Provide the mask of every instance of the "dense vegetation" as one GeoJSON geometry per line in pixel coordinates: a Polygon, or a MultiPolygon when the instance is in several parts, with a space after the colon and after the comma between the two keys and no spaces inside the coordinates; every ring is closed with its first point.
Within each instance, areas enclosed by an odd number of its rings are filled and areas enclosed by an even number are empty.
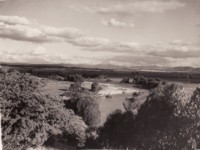
{"type": "Polygon", "coordinates": [[[138,85],[143,88],[150,89],[156,88],[161,82],[160,79],[154,78],[149,78],[142,76],[134,75],[136,76],[131,77],[133,78],[125,77],[121,80],[121,83],[133,83],[138,85]]]}
{"type": "Polygon", "coordinates": [[[122,70],[118,71],[113,69],[107,69],[89,68],[71,67],[67,67],[60,65],[31,65],[3,64],[5,65],[18,70],[21,72],[26,72],[31,73],[31,74],[36,76],[48,78],[49,76],[56,75],[66,78],[69,75],[74,74],[72,75],[77,74],[81,75],[85,78],[98,78],[102,76],[103,75],[106,77],[114,77],[121,78],[126,76],[130,78],[137,75],[138,76],[143,76],[149,78],[159,78],[163,80],[177,81],[186,82],[200,83],[200,73],[199,68],[192,68],[195,70],[191,71],[193,70],[188,71],[187,68],[184,70],[180,72],[176,71],[176,69],[175,68],[168,72],[164,72],[156,71],[155,72],[149,71],[130,71],[122,70]]]}
{"type": "Polygon", "coordinates": [[[95,98],[87,95],[80,94],[80,95],[76,96],[78,97],[73,97],[73,99],[71,99],[73,105],[75,105],[75,108],[74,109],[76,114],[80,115],[86,123],[88,125],[92,127],[98,125],[100,121],[100,115],[99,106],[98,102],[94,99],[95,98]]]}
{"type": "Polygon", "coordinates": [[[177,149],[190,150],[199,148],[200,144],[200,117],[199,113],[200,103],[200,88],[197,88],[194,92],[191,98],[189,98],[181,85],[173,84],[167,84],[165,85],[159,85],[148,97],[145,103],[142,105],[137,114],[133,114],[132,111],[121,112],[120,110],[113,112],[107,119],[103,127],[98,129],[99,137],[94,140],[87,141],[88,147],[93,148],[103,148],[140,149],[144,150],[148,149],[152,150],[157,149],[165,150],[166,149],[177,149]]]}
{"type": "Polygon", "coordinates": [[[67,144],[75,146],[83,146],[86,139],[85,133],[87,126],[81,118],[75,115],[73,111],[68,109],[64,108],[64,103],[57,97],[53,97],[46,95],[40,94],[39,89],[41,85],[41,80],[32,76],[28,74],[22,74],[16,71],[12,72],[6,72],[0,76],[0,106],[2,117],[1,124],[2,122],[2,136],[3,148],[6,150],[24,150],[30,147],[36,147],[45,143],[50,137],[57,136],[63,136],[67,144]]]}
{"type": "Polygon", "coordinates": [[[76,82],[83,82],[84,80],[84,78],[80,75],[76,74],[78,75],[68,75],[65,80],[67,81],[76,82]]]}
{"type": "MultiPolygon", "coordinates": [[[[136,114],[134,112],[135,106],[134,102],[141,93],[134,93],[132,98],[123,103],[126,111],[117,110],[109,115],[103,126],[98,128],[97,126],[100,120],[100,113],[98,103],[94,96],[95,92],[100,88],[97,82],[92,83],[91,91],[80,86],[83,81],[83,77],[79,75],[69,75],[66,79],[73,82],[68,90],[71,98],[64,101],[58,97],[53,97],[49,95],[44,95],[40,93],[40,89],[45,83],[42,79],[26,73],[20,73],[16,71],[6,71],[0,75],[0,106],[2,117],[2,137],[3,145],[5,150],[25,150],[31,147],[36,147],[40,145],[53,146],[52,144],[57,140],[61,140],[61,142],[66,144],[64,147],[68,145],[79,147],[85,146],[85,148],[132,149],[150,150],[159,149],[163,150],[172,149],[194,150],[200,147],[200,88],[196,88],[191,97],[188,97],[182,86],[178,84],[159,84],[161,80],[136,76],[132,78],[124,78],[122,83],[134,83],[140,85],[145,88],[153,89],[145,102],[140,107],[136,114]]],[[[64,79],[54,75],[51,79],[62,80],[64,79]]]]}

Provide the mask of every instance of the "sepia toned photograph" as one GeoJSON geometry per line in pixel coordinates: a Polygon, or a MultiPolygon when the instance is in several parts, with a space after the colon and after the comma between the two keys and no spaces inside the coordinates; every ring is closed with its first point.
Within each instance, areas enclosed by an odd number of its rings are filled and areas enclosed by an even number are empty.
{"type": "Polygon", "coordinates": [[[0,137],[0,150],[73,150],[82,149],[149,150],[200,150],[200,0],[0,0],[0,137]]]}

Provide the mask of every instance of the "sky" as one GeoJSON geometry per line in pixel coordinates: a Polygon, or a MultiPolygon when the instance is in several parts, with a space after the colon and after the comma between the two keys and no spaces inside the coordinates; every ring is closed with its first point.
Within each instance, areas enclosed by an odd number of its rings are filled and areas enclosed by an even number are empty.
{"type": "Polygon", "coordinates": [[[116,65],[128,67],[139,66],[149,66],[172,67],[183,66],[200,67],[200,0],[0,0],[0,62],[18,63],[47,64],[79,64],[96,65],[100,64],[109,65],[116,65]]]}

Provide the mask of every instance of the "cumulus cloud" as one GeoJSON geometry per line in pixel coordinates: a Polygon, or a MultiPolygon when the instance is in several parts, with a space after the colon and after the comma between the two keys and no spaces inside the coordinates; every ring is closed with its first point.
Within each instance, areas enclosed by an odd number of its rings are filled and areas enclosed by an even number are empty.
{"type": "Polygon", "coordinates": [[[192,43],[188,44],[184,42],[177,41],[177,42],[174,41],[169,44],[165,46],[155,46],[151,49],[154,49],[150,51],[146,54],[153,56],[163,57],[174,58],[200,58],[200,45],[192,43]]]}
{"type": "Polygon", "coordinates": [[[87,37],[88,36],[79,38],[69,41],[70,42],[74,45],[76,46],[87,47],[89,48],[90,46],[91,48],[100,46],[109,44],[111,41],[107,39],[101,38],[87,37]]]}
{"type": "Polygon", "coordinates": [[[69,40],[79,37],[84,34],[79,30],[75,28],[58,28],[41,25],[34,22],[31,22],[27,19],[23,17],[11,16],[0,16],[0,37],[3,38],[16,40],[21,41],[25,41],[42,43],[47,42],[57,42],[69,40]]]}
{"type": "Polygon", "coordinates": [[[165,11],[174,10],[184,7],[185,5],[184,3],[177,0],[163,1],[165,0],[141,0],[143,1],[138,0],[134,0],[134,1],[119,2],[111,5],[109,6],[103,7],[99,9],[98,9],[97,13],[106,15],[110,15],[127,16],[133,15],[136,13],[161,13],[165,11]]]}
{"type": "Polygon", "coordinates": [[[121,28],[128,27],[132,28],[135,27],[133,23],[130,23],[117,20],[114,18],[112,18],[108,20],[102,20],[102,24],[106,26],[115,27],[120,27],[121,28]]]}
{"type": "Polygon", "coordinates": [[[23,50],[13,50],[15,49],[9,50],[0,50],[0,58],[1,62],[5,62],[20,63],[40,63],[57,63],[59,59],[60,60],[62,61],[61,57],[60,56],[56,54],[52,55],[48,53],[44,47],[40,46],[39,46],[34,49],[30,50],[29,49],[23,50]]]}
{"type": "Polygon", "coordinates": [[[90,37],[85,34],[81,31],[75,28],[68,27],[62,28],[58,28],[47,26],[42,25],[31,21],[23,17],[11,16],[0,16],[0,37],[2,38],[15,40],[20,41],[26,41],[35,43],[56,42],[66,42],[71,44],[75,46],[86,47],[86,48],[102,46],[102,45],[106,45],[113,42],[108,39],[94,37],[90,37]]]}
{"type": "Polygon", "coordinates": [[[23,17],[13,16],[0,16],[0,21],[6,23],[4,24],[9,24],[13,25],[18,24],[26,24],[24,25],[29,24],[30,24],[29,20],[23,17]]]}

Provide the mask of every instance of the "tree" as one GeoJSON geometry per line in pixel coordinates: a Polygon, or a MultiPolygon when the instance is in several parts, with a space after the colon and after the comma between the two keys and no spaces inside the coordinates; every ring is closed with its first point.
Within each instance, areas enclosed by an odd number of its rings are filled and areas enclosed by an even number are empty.
{"type": "Polygon", "coordinates": [[[67,81],[76,82],[83,82],[84,80],[84,79],[81,75],[75,74],[77,75],[68,75],[66,79],[67,81]]]}
{"type": "Polygon", "coordinates": [[[91,91],[93,92],[97,92],[101,89],[98,83],[99,82],[93,82],[91,86],[91,91]]]}
{"type": "Polygon", "coordinates": [[[96,99],[93,99],[95,98],[87,95],[82,95],[80,94],[77,99],[76,102],[76,107],[75,112],[82,117],[83,117],[83,119],[86,123],[87,124],[90,126],[97,126],[99,124],[100,120],[100,114],[99,105],[96,99]]]}
{"type": "Polygon", "coordinates": [[[127,111],[132,111],[133,113],[137,113],[137,109],[138,109],[140,105],[136,102],[140,96],[141,94],[141,92],[135,92],[133,93],[131,98],[125,99],[125,101],[123,103],[124,109],[127,111]]]}
{"type": "MultiPolygon", "coordinates": [[[[134,139],[134,145],[136,149],[195,149],[195,138],[198,134],[191,136],[190,131],[191,126],[195,121],[191,117],[187,117],[184,113],[190,101],[181,85],[173,84],[166,84],[165,86],[161,85],[151,93],[144,104],[140,108],[136,117],[136,131],[134,139]]],[[[196,131],[198,131],[198,128],[192,128],[196,131]]]]}
{"type": "Polygon", "coordinates": [[[135,117],[133,113],[129,111],[123,113],[121,110],[117,110],[115,111],[109,115],[106,121],[103,126],[99,129],[100,131],[98,141],[101,148],[105,147],[106,148],[111,149],[125,149],[129,147],[129,143],[128,143],[134,133],[134,119],[135,117]]]}
{"type": "Polygon", "coordinates": [[[0,108],[2,116],[2,140],[4,149],[9,150],[21,150],[26,149],[32,147],[36,147],[43,144],[50,137],[56,135],[61,135],[66,134],[65,138],[67,139],[73,139],[73,143],[69,140],[68,140],[68,144],[75,146],[83,145],[86,139],[85,130],[86,132],[87,127],[84,122],[80,117],[76,116],[72,110],[68,110],[64,108],[64,105],[59,97],[53,98],[48,95],[42,95],[39,91],[40,83],[39,79],[28,74],[22,74],[16,71],[12,72],[9,72],[6,77],[2,80],[3,77],[0,77],[0,108]]]}
{"type": "Polygon", "coordinates": [[[125,77],[119,82],[124,83],[129,83],[130,82],[130,78],[126,77],[125,77]]]}
{"type": "Polygon", "coordinates": [[[163,150],[168,149],[181,149],[185,150],[192,149],[194,150],[200,147],[200,129],[200,88],[197,88],[194,92],[191,98],[192,99],[188,98],[186,93],[181,85],[173,84],[167,84],[165,85],[161,85],[152,91],[148,97],[146,101],[140,108],[136,115],[129,111],[124,112],[118,111],[115,112],[108,117],[103,127],[99,128],[99,136],[96,141],[96,148],[119,148],[126,149],[124,148],[137,149],[148,149],[152,150],[157,149],[163,150]]]}

